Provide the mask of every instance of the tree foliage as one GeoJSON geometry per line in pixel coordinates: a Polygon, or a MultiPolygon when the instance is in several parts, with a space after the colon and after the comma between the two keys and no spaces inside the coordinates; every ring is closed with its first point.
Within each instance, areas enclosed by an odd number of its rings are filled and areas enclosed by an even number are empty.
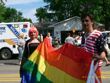
{"type": "Polygon", "coordinates": [[[38,12],[42,10],[40,9],[42,8],[38,8],[39,11],[36,11],[36,14],[35,14],[37,18],[42,17],[44,19],[46,19],[51,22],[52,21],[56,21],[58,22],[68,18],[70,18],[74,16],[81,16],[81,14],[86,13],[91,13],[93,16],[95,21],[98,22],[102,23],[106,25],[106,29],[108,26],[108,24],[107,24],[110,18],[110,11],[109,13],[110,9],[110,0],[45,0],[43,1],[49,5],[44,6],[44,8],[41,9],[46,9],[45,10],[45,14],[44,12],[38,12]],[[81,8],[82,5],[85,8],[81,8]],[[49,11],[53,12],[51,13],[47,12],[49,11]],[[52,20],[49,20],[50,19],[52,20]]]}
{"type": "Polygon", "coordinates": [[[41,8],[36,9],[37,14],[36,12],[35,15],[37,18],[38,16],[38,20],[41,21],[41,19],[47,20],[46,19],[47,10],[46,9],[41,7],[41,8]]]}
{"type": "Polygon", "coordinates": [[[35,15],[38,19],[36,20],[39,20],[40,23],[42,18],[44,22],[49,22],[54,21],[55,22],[56,21],[55,17],[55,13],[50,12],[52,13],[48,13],[48,10],[45,8],[39,7],[41,8],[36,9],[36,11],[35,15]]]}
{"type": "MultiPolygon", "coordinates": [[[[27,22],[32,22],[32,20],[30,19],[25,18],[22,16],[22,12],[16,10],[16,9],[8,7],[5,7],[5,2],[3,2],[3,0],[0,0],[0,22],[24,22],[29,21],[27,22]]],[[[6,1],[8,0],[5,0],[6,1]]]]}

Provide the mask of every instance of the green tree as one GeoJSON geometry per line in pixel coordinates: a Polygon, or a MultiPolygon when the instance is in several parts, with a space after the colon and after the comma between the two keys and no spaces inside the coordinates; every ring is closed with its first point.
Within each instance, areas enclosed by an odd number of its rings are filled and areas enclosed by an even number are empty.
{"type": "Polygon", "coordinates": [[[9,7],[7,9],[5,6],[5,14],[2,16],[5,18],[4,22],[14,22],[15,20],[16,15],[17,11],[17,10],[14,9],[9,7]]]}
{"type": "Polygon", "coordinates": [[[78,16],[79,16],[81,11],[79,10],[81,1],[79,0],[74,0],[72,3],[71,0],[44,0],[44,2],[49,3],[46,7],[47,8],[51,11],[54,11],[55,13],[56,18],[57,16],[57,21],[62,21],[63,20],[77,15],[78,16]]]}
{"type": "Polygon", "coordinates": [[[8,7],[5,7],[5,1],[6,1],[8,0],[2,1],[4,0],[0,0],[0,22],[21,22],[25,21],[32,22],[32,20],[30,19],[25,18],[22,16],[22,12],[16,10],[16,9],[8,7]]]}
{"type": "Polygon", "coordinates": [[[5,18],[4,22],[25,22],[23,21],[27,22],[25,21],[32,22],[32,20],[30,19],[25,18],[22,16],[22,12],[16,10],[16,9],[8,7],[7,9],[5,6],[5,14],[3,14],[4,19],[5,18]]]}
{"type": "Polygon", "coordinates": [[[27,22],[27,21],[31,23],[32,23],[32,21],[29,17],[29,19],[25,18],[23,18],[23,22],[27,22]]]}
{"type": "Polygon", "coordinates": [[[110,5],[109,7],[110,3],[110,0],[44,0],[45,3],[47,3],[49,4],[45,6],[46,9],[50,11],[54,12],[54,15],[51,19],[55,18],[54,17],[55,15],[55,17],[57,21],[61,21],[68,18],[75,16],[81,16],[81,14],[86,13],[91,13],[93,16],[95,21],[98,22],[104,23],[106,25],[106,29],[108,29],[108,27],[109,23],[108,23],[110,20],[110,11],[109,13],[110,9],[110,5]],[[81,5],[85,6],[84,7],[84,8],[81,12],[80,7],[81,5]],[[89,2],[91,5],[91,7],[88,6],[89,2]]]}
{"type": "Polygon", "coordinates": [[[4,18],[3,15],[5,14],[4,10],[5,11],[4,5],[3,7],[0,3],[0,22],[3,22],[4,18]]]}
{"type": "MultiPolygon", "coordinates": [[[[3,22],[4,18],[3,15],[5,14],[5,10],[4,5],[5,5],[3,1],[4,0],[0,0],[0,22],[3,22]]],[[[6,1],[7,0],[5,0],[5,1],[6,1]]]]}
{"type": "Polygon", "coordinates": [[[8,0],[4,0],[6,1],[4,2],[3,0],[0,0],[0,4],[4,5],[6,4],[4,3],[8,0]]]}
{"type": "Polygon", "coordinates": [[[30,17],[28,21],[31,23],[32,23],[32,19],[31,21],[30,17]]]}
{"type": "Polygon", "coordinates": [[[39,7],[41,8],[36,9],[37,14],[36,12],[35,15],[38,19],[40,23],[41,19],[43,19],[45,22],[47,11],[45,8],[39,7]]]}

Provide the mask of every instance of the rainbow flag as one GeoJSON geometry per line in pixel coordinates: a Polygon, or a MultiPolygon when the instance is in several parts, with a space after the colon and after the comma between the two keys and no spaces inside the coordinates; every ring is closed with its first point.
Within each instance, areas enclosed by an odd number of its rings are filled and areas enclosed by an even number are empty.
{"type": "MultiPolygon", "coordinates": [[[[24,72],[22,78],[21,83],[86,83],[88,76],[88,75],[90,68],[92,55],[89,53],[69,43],[64,44],[64,45],[57,50],[53,50],[55,49],[50,45],[48,38],[45,38],[44,40],[36,49],[28,59],[26,63],[24,64],[23,69],[24,67],[24,72]]],[[[98,67],[95,72],[95,73],[100,81],[101,83],[100,72],[98,67]]]]}

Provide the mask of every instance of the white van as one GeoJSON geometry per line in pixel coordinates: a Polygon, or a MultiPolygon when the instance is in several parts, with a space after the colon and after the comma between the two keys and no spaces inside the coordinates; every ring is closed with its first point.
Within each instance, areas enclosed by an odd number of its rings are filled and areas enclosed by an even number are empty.
{"type": "Polygon", "coordinates": [[[8,23],[0,23],[0,57],[3,59],[10,59],[11,58],[13,54],[18,54],[17,45],[17,43],[20,33],[23,33],[24,34],[24,38],[25,40],[29,39],[28,34],[28,32],[30,28],[30,27],[34,26],[29,22],[12,22],[8,23]]]}

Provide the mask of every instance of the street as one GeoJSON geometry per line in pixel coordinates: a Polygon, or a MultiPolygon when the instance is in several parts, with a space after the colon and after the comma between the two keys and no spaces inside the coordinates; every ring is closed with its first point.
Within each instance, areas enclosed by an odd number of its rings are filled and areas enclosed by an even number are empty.
{"type": "Polygon", "coordinates": [[[20,66],[18,64],[18,60],[16,59],[13,59],[9,60],[0,60],[0,83],[20,83],[20,79],[21,80],[19,76],[19,68],[20,66]]]}
{"type": "MultiPolygon", "coordinates": [[[[19,76],[19,68],[20,66],[18,64],[18,60],[16,59],[13,59],[9,60],[0,60],[0,83],[20,83],[21,78],[20,80],[19,76]]],[[[110,83],[110,66],[105,67],[105,62],[104,60],[102,67],[101,66],[102,79],[102,83],[110,83]]]]}
{"type": "MultiPolygon", "coordinates": [[[[21,80],[19,76],[19,68],[20,66],[18,64],[18,59],[16,58],[8,60],[0,60],[0,83],[20,83],[20,79],[21,80]]],[[[103,61],[103,64],[101,68],[102,78],[102,83],[110,83],[110,66],[105,66],[106,62],[105,64],[105,61],[103,61]]],[[[110,56],[108,58],[110,61],[110,56]]]]}

